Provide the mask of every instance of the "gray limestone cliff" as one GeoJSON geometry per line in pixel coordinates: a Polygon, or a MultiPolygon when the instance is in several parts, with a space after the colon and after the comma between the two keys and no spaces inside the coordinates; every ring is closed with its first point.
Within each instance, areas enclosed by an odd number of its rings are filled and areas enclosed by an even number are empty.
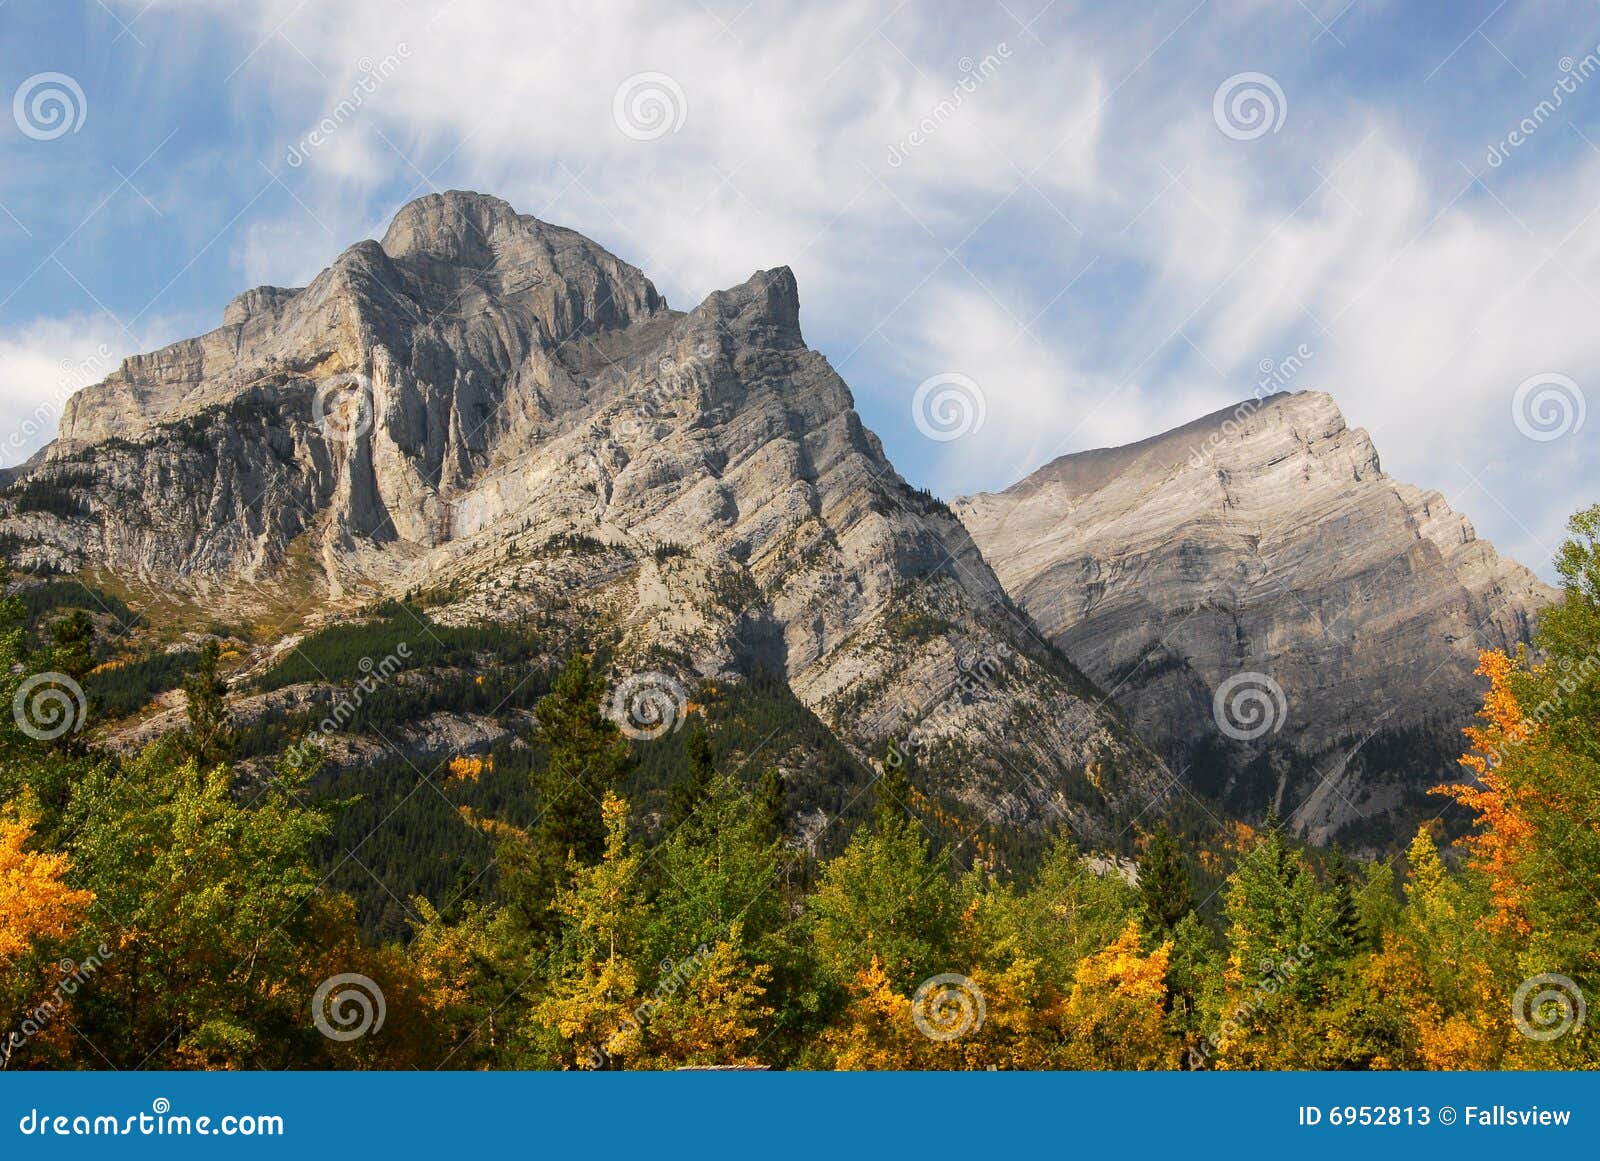
{"type": "Polygon", "coordinates": [[[537,618],[615,637],[618,673],[663,670],[684,681],[774,672],[861,757],[912,752],[927,789],[996,827],[1066,825],[1091,840],[1114,840],[1166,782],[1161,765],[1073,665],[1033,633],[950,510],[904,483],[855,411],[848,387],[800,334],[798,288],[786,267],[765,271],[686,312],[672,311],[641,272],[577,234],[516,213],[499,199],[452,191],[403,207],[381,241],[355,244],[304,289],[258,288],[232,301],[217,331],[135,358],[70,401],[57,443],[0,492],[0,539],[20,566],[111,579],[138,605],[264,619],[355,609],[379,597],[424,595],[441,623],[537,618]]]}
{"type": "Polygon", "coordinates": [[[1439,495],[1387,477],[1366,431],[1350,429],[1328,394],[1301,392],[1251,400],[1137,444],[1062,456],[1005,491],[959,499],[954,507],[1011,595],[1050,637],[1122,706],[1139,732],[1192,787],[1252,818],[1272,808],[1311,838],[1380,846],[1394,828],[1441,811],[1426,789],[1451,776],[1484,684],[1471,675],[1480,649],[1513,647],[1528,638],[1536,612],[1554,593],[1527,569],[1501,556],[1439,495]]]}

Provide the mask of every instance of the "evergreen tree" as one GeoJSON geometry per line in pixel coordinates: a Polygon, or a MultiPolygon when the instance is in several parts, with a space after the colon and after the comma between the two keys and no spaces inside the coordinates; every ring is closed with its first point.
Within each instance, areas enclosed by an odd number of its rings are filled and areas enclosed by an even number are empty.
{"type": "Polygon", "coordinates": [[[897,830],[912,816],[913,795],[909,768],[913,760],[909,752],[891,742],[874,784],[873,826],[880,835],[897,830]]]}
{"type": "Polygon", "coordinates": [[[628,748],[615,725],[601,713],[606,687],[603,675],[593,672],[586,657],[574,652],[548,694],[535,705],[539,741],[546,747],[546,762],[532,776],[538,799],[538,815],[526,842],[512,838],[503,854],[506,890],[523,926],[536,935],[548,934],[554,922],[549,908],[558,887],[566,881],[569,863],[591,867],[605,850],[606,828],[599,809],[604,797],[618,786],[632,762],[628,748]]]}
{"type": "Polygon", "coordinates": [[[1356,895],[1355,906],[1358,919],[1359,943],[1364,950],[1375,951],[1382,946],[1385,933],[1394,929],[1401,910],[1401,904],[1397,892],[1393,865],[1388,859],[1366,864],[1362,883],[1356,895]]]}
{"type": "Polygon", "coordinates": [[[50,629],[51,647],[49,653],[49,668],[80,681],[94,666],[94,624],[87,612],[81,609],[74,609],[52,623],[50,629]]]}
{"type": "Polygon", "coordinates": [[[538,1022],[558,1034],[562,1063],[571,1067],[614,1069],[644,1050],[639,1012],[644,975],[643,936],[651,914],[644,892],[641,854],[631,848],[627,838],[628,810],[626,802],[607,791],[600,813],[602,850],[600,860],[588,864],[572,854],[567,863],[568,884],[557,889],[552,910],[559,923],[549,991],[534,1012],[538,1022]]]}
{"type": "Polygon", "coordinates": [[[216,638],[209,638],[201,649],[196,673],[185,683],[184,687],[189,725],[180,742],[180,752],[183,757],[193,759],[202,772],[227,763],[232,755],[232,741],[229,730],[230,714],[225,699],[227,684],[218,673],[220,648],[216,638]]]}
{"type": "Polygon", "coordinates": [[[1162,824],[1150,837],[1148,846],[1139,864],[1139,886],[1141,914],[1149,934],[1157,938],[1165,938],[1194,906],[1190,880],[1178,844],[1166,826],[1162,824]]]}
{"type": "Polygon", "coordinates": [[[696,809],[707,797],[716,771],[708,734],[703,724],[697,720],[689,729],[686,741],[688,764],[687,776],[673,785],[670,790],[664,828],[665,834],[669,836],[688,820],[696,809]]]}
{"type": "Polygon", "coordinates": [[[769,844],[781,842],[785,833],[785,786],[782,772],[775,768],[768,768],[763,773],[757,785],[755,796],[756,831],[762,841],[769,844]]]}
{"type": "Polygon", "coordinates": [[[1363,925],[1358,903],[1357,885],[1354,870],[1338,844],[1334,844],[1328,851],[1324,864],[1326,891],[1331,912],[1330,929],[1327,945],[1331,953],[1343,958],[1353,954],[1363,943],[1363,925]]]}

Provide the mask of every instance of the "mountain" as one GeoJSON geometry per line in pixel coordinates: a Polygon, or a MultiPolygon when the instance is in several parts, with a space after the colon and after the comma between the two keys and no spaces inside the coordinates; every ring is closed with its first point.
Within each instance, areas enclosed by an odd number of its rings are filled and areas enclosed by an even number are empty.
{"type": "Polygon", "coordinates": [[[1300,392],[1250,400],[1139,443],[1062,456],[1001,493],[968,496],[953,505],[1010,594],[1053,641],[1111,694],[1143,736],[1192,787],[1253,818],[1272,808],[1313,840],[1375,845],[1441,810],[1426,788],[1454,776],[1463,727],[1481,700],[1482,683],[1472,675],[1479,649],[1511,648],[1528,639],[1535,613],[1554,593],[1523,566],[1499,556],[1441,496],[1386,476],[1366,431],[1351,430],[1328,394],[1300,392]]]}
{"type": "MultiPolygon", "coordinates": [[[[0,491],[0,542],[17,568],[82,577],[177,625],[245,617],[259,643],[235,682],[283,665],[305,630],[384,620],[372,610],[397,597],[426,614],[429,635],[486,625],[538,625],[547,665],[573,644],[603,645],[626,709],[680,718],[692,690],[774,676],[864,762],[895,746],[915,755],[916,781],[937,809],[1004,831],[1065,823],[1087,841],[1114,842],[1167,780],[1162,766],[1076,668],[1031,629],[948,507],[902,481],[858,416],[846,384],[800,334],[798,289],[788,268],[769,269],[683,313],[670,308],[643,273],[579,234],[521,215],[494,197],[450,191],[402,207],[382,240],[356,243],[305,288],[258,287],[228,304],[219,329],[136,358],[71,399],[57,441],[0,491]]],[[[304,698],[334,696],[308,680],[304,698]]]]}

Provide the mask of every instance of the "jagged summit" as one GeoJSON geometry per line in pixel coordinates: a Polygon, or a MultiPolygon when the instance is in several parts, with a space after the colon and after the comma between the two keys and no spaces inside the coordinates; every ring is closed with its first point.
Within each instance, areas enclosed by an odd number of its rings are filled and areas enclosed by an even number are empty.
{"type": "Polygon", "coordinates": [[[1529,570],[1497,554],[1441,496],[1391,479],[1365,430],[1349,428],[1330,395],[1308,391],[1252,399],[1136,444],[1063,456],[1002,493],[968,496],[953,505],[1010,593],[1062,649],[1108,690],[1173,767],[1246,814],[1264,814],[1269,804],[1319,840],[1341,831],[1356,843],[1424,806],[1423,791],[1451,772],[1460,732],[1479,700],[1473,670],[1477,651],[1527,640],[1535,612],[1554,595],[1529,570]],[[1268,675],[1283,689],[1285,710],[1267,734],[1245,741],[1229,736],[1215,713],[1214,694],[1230,677],[1251,672],[1268,675]]]}
{"type": "MultiPolygon", "coordinates": [[[[493,196],[470,191],[451,190],[422,196],[404,205],[396,213],[379,245],[392,258],[424,256],[456,263],[492,264],[496,257],[495,240],[525,232],[540,233],[556,229],[532,217],[519,215],[508,202],[493,196]]],[[[592,246],[585,238],[582,243],[592,246]]]]}
{"type": "Polygon", "coordinates": [[[76,393],[63,410],[59,450],[64,452],[114,436],[136,439],[154,425],[173,422],[251,394],[299,391],[306,384],[341,372],[379,379],[399,353],[432,362],[433,378],[458,380],[474,396],[473,385],[509,375],[534,357],[534,386],[547,386],[551,371],[538,357],[578,339],[631,326],[669,312],[666,303],[644,274],[578,233],[514,213],[508,203],[484,195],[453,192],[419,198],[399,210],[381,243],[367,240],[349,247],[305,289],[261,287],[244,292],[226,306],[221,328],[129,360],[105,381],[76,393]]]}
{"type": "Polygon", "coordinates": [[[937,793],[988,819],[1026,826],[1063,821],[1086,834],[1118,835],[1112,818],[1141,809],[1162,779],[1159,765],[1064,658],[1031,634],[962,526],[945,507],[905,485],[857,414],[847,385],[801,337],[796,279],[786,266],[763,271],[683,312],[671,310],[642,272],[577,233],[517,214],[502,200],[453,191],[402,207],[382,240],[354,244],[303,290],[260,288],[235,298],[218,330],[136,358],[71,401],[58,443],[0,493],[0,532],[23,567],[111,576],[137,599],[179,599],[207,614],[345,614],[378,597],[426,594],[437,618],[456,623],[514,620],[551,624],[552,639],[612,640],[619,667],[666,668],[686,681],[774,672],[864,759],[926,722],[920,767],[937,793]],[[975,664],[993,677],[987,689],[955,688],[975,664]]]}

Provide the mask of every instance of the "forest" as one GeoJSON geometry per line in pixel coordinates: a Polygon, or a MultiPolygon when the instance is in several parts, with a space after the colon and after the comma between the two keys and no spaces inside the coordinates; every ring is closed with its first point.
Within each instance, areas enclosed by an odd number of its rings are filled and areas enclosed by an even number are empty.
{"type": "MultiPolygon", "coordinates": [[[[1600,1067],[1600,1037],[1586,1011],[1600,978],[1600,505],[1575,515],[1556,562],[1563,598],[1541,616],[1532,650],[1480,655],[1485,692],[1476,723],[1463,723],[1459,779],[1432,791],[1441,808],[1467,811],[1471,829],[1452,842],[1435,819],[1387,859],[1305,848],[1273,817],[1261,828],[1234,823],[1202,851],[1188,826],[1149,816],[1131,830],[1136,874],[1094,860],[1065,832],[1025,861],[968,841],[918,790],[915,763],[897,751],[856,780],[851,756],[832,751],[812,782],[733,758],[754,715],[795,716],[771,688],[742,691],[749,713],[738,727],[709,709],[661,742],[625,739],[607,715],[603,658],[582,650],[526,681],[534,641],[472,629],[435,636],[427,662],[448,666],[488,650],[497,671],[431,697],[518,699],[527,720],[524,745],[456,756],[434,772],[375,766],[330,776],[315,746],[295,746],[261,774],[262,739],[231,721],[219,644],[108,670],[91,619],[8,579],[0,616],[0,750],[0,1066],[9,1069],[675,1069],[1578,1069],[1600,1067]],[[60,723],[78,708],[45,678],[65,676],[111,713],[181,682],[188,723],[132,754],[97,748],[60,723]],[[794,825],[800,803],[826,803],[845,829],[833,843],[798,842],[794,825]],[[368,845],[368,837],[415,802],[412,839],[368,845]]],[[[319,674],[355,664],[371,643],[334,633],[294,664],[319,674]]],[[[411,711],[377,697],[362,710],[380,725],[411,711]]],[[[302,679],[293,668],[259,680],[262,689],[302,679]]]]}

